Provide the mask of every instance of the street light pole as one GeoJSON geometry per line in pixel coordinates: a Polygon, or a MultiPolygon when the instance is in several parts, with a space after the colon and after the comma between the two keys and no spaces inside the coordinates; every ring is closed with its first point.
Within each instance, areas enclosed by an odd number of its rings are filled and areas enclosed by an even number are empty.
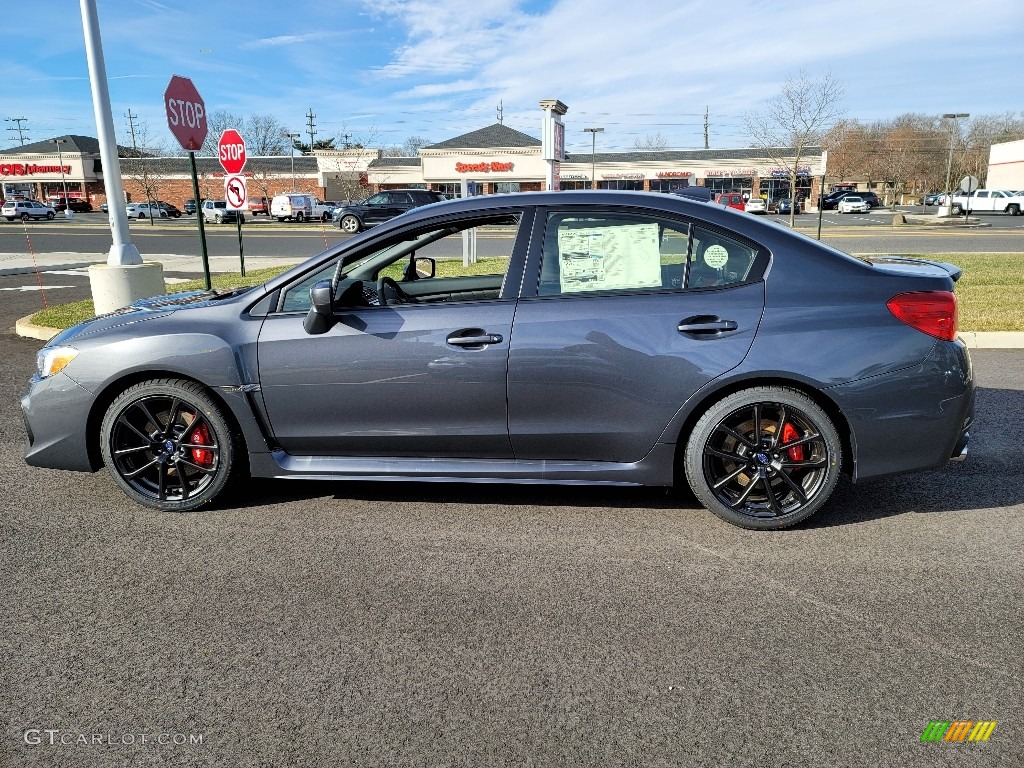
{"type": "Polygon", "coordinates": [[[68,139],[57,138],[52,141],[57,144],[59,161],[65,206],[65,218],[73,218],[73,213],[70,207],[70,202],[67,189],[66,178],[63,167],[62,153],[60,144],[68,143],[68,139]]]}
{"type": "Polygon", "coordinates": [[[295,140],[302,134],[298,133],[293,133],[285,132],[283,135],[289,138],[291,150],[291,165],[292,187],[292,191],[296,192],[296,181],[294,163],[295,140]]]}
{"type": "MultiPolygon", "coordinates": [[[[950,132],[950,145],[948,157],[946,180],[944,193],[948,198],[948,203],[951,213],[952,207],[952,195],[950,194],[951,172],[951,167],[954,145],[954,135],[952,129],[950,132]]],[[[954,125],[957,129],[959,125],[955,121],[961,118],[970,117],[969,113],[946,113],[942,115],[942,119],[954,119],[954,125]]]]}
{"type": "Polygon", "coordinates": [[[591,181],[591,188],[596,190],[596,174],[595,170],[596,166],[596,133],[605,131],[603,127],[590,127],[582,129],[586,132],[590,133],[592,137],[592,158],[591,181]]]}

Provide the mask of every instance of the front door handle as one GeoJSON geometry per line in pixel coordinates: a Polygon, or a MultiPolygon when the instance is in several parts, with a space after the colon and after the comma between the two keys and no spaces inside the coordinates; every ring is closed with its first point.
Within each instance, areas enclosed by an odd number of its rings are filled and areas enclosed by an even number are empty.
{"type": "Polygon", "coordinates": [[[733,331],[737,329],[738,325],[735,321],[714,319],[713,320],[693,319],[682,321],[678,326],[678,331],[684,333],[717,333],[725,331],[733,331]]]}
{"type": "Polygon", "coordinates": [[[475,346],[482,346],[502,343],[503,337],[499,334],[489,334],[481,331],[472,335],[459,335],[460,331],[449,335],[445,341],[449,344],[466,347],[475,346]]]}

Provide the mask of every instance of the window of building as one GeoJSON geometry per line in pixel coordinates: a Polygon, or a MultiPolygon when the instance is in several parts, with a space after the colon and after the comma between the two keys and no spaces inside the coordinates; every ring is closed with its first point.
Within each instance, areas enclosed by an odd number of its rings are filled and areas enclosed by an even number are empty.
{"type": "Polygon", "coordinates": [[[575,180],[563,180],[565,179],[559,181],[559,187],[561,191],[583,190],[591,188],[591,184],[589,181],[575,180]]]}
{"type": "Polygon", "coordinates": [[[520,182],[498,182],[494,184],[494,193],[516,193],[520,192],[520,182]]]}
{"type": "Polygon", "coordinates": [[[655,192],[668,193],[675,192],[681,189],[687,188],[689,184],[687,179],[652,179],[650,182],[650,191],[655,192]]]}
{"type": "Polygon", "coordinates": [[[433,191],[439,192],[445,195],[447,199],[455,199],[461,197],[461,182],[442,182],[438,183],[432,183],[431,187],[433,191]]]}
{"type": "Polygon", "coordinates": [[[598,182],[598,189],[622,190],[643,191],[644,187],[644,183],[642,179],[619,179],[615,180],[606,180],[598,182]]]}

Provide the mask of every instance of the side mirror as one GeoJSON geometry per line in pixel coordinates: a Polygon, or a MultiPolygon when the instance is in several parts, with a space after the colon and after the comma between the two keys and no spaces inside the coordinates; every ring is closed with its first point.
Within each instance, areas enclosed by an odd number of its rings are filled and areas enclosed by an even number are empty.
{"type": "Polygon", "coordinates": [[[434,258],[428,257],[416,257],[411,262],[411,269],[415,274],[417,278],[431,278],[435,276],[436,272],[436,262],[434,258]]]}
{"type": "Polygon", "coordinates": [[[312,335],[318,335],[327,332],[334,324],[333,306],[334,292],[331,280],[324,280],[316,283],[310,288],[311,307],[303,323],[303,327],[306,333],[312,335]]]}

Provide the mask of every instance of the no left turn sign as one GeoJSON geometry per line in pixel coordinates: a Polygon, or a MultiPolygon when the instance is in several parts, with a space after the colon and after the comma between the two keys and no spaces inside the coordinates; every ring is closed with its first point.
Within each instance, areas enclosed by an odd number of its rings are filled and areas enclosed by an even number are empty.
{"type": "Polygon", "coordinates": [[[225,192],[226,208],[230,210],[248,210],[245,177],[238,175],[230,175],[225,178],[225,192]]]}

